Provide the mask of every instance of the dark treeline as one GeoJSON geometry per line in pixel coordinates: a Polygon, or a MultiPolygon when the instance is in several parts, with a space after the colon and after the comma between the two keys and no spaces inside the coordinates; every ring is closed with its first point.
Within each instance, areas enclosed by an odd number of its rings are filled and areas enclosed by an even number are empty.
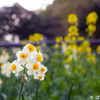
{"type": "Polygon", "coordinates": [[[100,4],[99,0],[55,0],[52,5],[49,5],[45,11],[39,11],[41,12],[37,15],[36,16],[35,12],[25,10],[25,9],[18,4],[13,5],[15,6],[9,7],[5,7],[1,9],[0,10],[0,37],[2,37],[2,35],[11,34],[15,35],[16,34],[20,36],[20,39],[27,39],[30,34],[32,34],[37,33],[35,32],[41,33],[45,35],[50,38],[52,38],[56,36],[63,36],[67,34],[67,32],[69,25],[67,19],[69,14],[74,13],[77,15],[79,20],[78,21],[79,24],[78,25],[80,35],[85,36],[86,36],[85,28],[87,27],[86,23],[86,17],[89,12],[96,11],[98,14],[99,18],[97,22],[97,29],[95,33],[93,34],[92,38],[100,38],[100,18],[100,4]]]}

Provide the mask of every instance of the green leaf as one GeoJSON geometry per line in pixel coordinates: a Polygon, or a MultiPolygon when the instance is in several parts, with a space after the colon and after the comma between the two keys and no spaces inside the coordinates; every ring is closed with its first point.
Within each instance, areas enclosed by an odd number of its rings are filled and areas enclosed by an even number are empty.
{"type": "Polygon", "coordinates": [[[25,95],[21,94],[22,96],[22,100],[24,100],[24,96],[25,95]]]}
{"type": "Polygon", "coordinates": [[[72,92],[72,88],[74,84],[74,79],[72,82],[72,85],[69,92],[67,100],[70,100],[71,92],[72,92]]]}

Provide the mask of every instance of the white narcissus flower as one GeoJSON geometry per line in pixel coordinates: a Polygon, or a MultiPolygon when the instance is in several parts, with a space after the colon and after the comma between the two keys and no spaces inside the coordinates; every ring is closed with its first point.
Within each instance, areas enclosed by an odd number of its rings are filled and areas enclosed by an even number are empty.
{"type": "Polygon", "coordinates": [[[2,55],[0,55],[0,63],[6,63],[9,59],[10,58],[8,52],[7,54],[4,50],[2,53],[2,55]]]}
{"type": "Polygon", "coordinates": [[[27,73],[28,75],[32,75],[33,74],[39,70],[39,64],[34,62],[32,63],[28,63],[26,66],[27,70],[28,69],[27,73]]]}
{"type": "Polygon", "coordinates": [[[36,52],[36,50],[35,46],[31,44],[28,44],[23,47],[23,51],[27,52],[29,54],[33,53],[31,52],[36,52]]]}
{"type": "Polygon", "coordinates": [[[40,66],[39,73],[42,73],[40,74],[44,73],[44,75],[47,71],[47,67],[45,67],[45,66],[41,64],[40,66]]]}
{"type": "Polygon", "coordinates": [[[34,75],[34,79],[41,80],[41,81],[45,79],[44,78],[45,74],[43,73],[35,73],[34,75]]]}
{"type": "Polygon", "coordinates": [[[14,74],[15,72],[15,76],[18,76],[18,73],[24,69],[19,62],[15,60],[15,61],[12,62],[10,66],[11,69],[14,74]]]}
{"type": "Polygon", "coordinates": [[[10,77],[11,76],[10,63],[11,62],[8,62],[1,65],[1,74],[5,75],[6,77],[10,77]]]}
{"type": "Polygon", "coordinates": [[[32,56],[30,60],[32,63],[33,61],[37,63],[41,63],[43,60],[43,54],[39,52],[40,53],[34,52],[36,53],[32,53],[32,56]]]}
{"type": "MultiPolygon", "coordinates": [[[[33,75],[34,77],[34,79],[43,80],[44,80],[45,73],[47,72],[47,68],[40,63],[43,61],[43,54],[39,52],[39,54],[37,51],[34,45],[30,44],[28,44],[24,46],[22,51],[18,51],[16,54],[17,58],[18,59],[14,61],[10,66],[11,69],[14,74],[15,72],[16,77],[17,76],[19,72],[23,70],[26,67],[28,69],[27,74],[29,75],[33,75]],[[24,68],[22,67],[23,65],[24,67],[24,68]]],[[[24,72],[23,74],[25,74],[24,72]]]]}
{"type": "Polygon", "coordinates": [[[18,51],[16,54],[19,64],[20,62],[23,66],[24,65],[28,62],[30,57],[29,55],[30,54],[24,51],[18,51]]]}

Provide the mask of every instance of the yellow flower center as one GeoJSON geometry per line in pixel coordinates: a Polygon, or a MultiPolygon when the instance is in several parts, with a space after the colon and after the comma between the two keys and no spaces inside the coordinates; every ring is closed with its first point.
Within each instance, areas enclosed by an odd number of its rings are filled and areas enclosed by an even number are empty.
{"type": "Polygon", "coordinates": [[[40,79],[38,80],[42,79],[42,76],[37,77],[40,79]]]}
{"type": "Polygon", "coordinates": [[[17,68],[15,64],[12,64],[11,68],[14,72],[17,68]]]}
{"type": "Polygon", "coordinates": [[[39,54],[37,57],[37,61],[41,62],[42,60],[42,56],[39,54]]]}
{"type": "Polygon", "coordinates": [[[26,54],[21,53],[20,56],[22,59],[26,59],[28,55],[26,54]]]}
{"type": "Polygon", "coordinates": [[[2,64],[1,67],[4,67],[4,64],[2,64]]]}
{"type": "Polygon", "coordinates": [[[2,83],[2,80],[0,78],[0,83],[2,83]]]}
{"type": "Polygon", "coordinates": [[[33,68],[34,70],[38,70],[39,69],[39,65],[37,64],[33,64],[33,68]]]}
{"type": "Polygon", "coordinates": [[[30,52],[33,52],[35,48],[34,46],[30,44],[29,46],[28,44],[28,48],[30,52]]]}
{"type": "Polygon", "coordinates": [[[40,71],[43,72],[45,71],[45,68],[43,66],[40,71]]]}

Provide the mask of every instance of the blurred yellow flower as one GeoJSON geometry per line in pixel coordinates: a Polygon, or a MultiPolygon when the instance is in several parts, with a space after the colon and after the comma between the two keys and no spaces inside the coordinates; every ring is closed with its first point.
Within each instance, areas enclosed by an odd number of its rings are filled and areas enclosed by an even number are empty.
{"type": "Polygon", "coordinates": [[[32,42],[37,42],[38,44],[38,42],[43,40],[43,34],[38,33],[34,33],[32,36],[32,33],[29,37],[29,41],[32,42]]]}
{"type": "Polygon", "coordinates": [[[67,44],[64,42],[62,42],[61,45],[63,45],[63,46],[67,44]]]}
{"type": "Polygon", "coordinates": [[[96,25],[90,24],[89,23],[88,28],[87,30],[90,31],[95,32],[96,30],[96,25]]]}
{"type": "Polygon", "coordinates": [[[79,36],[79,33],[75,32],[77,33],[74,32],[70,32],[72,33],[68,33],[68,36],[72,37],[70,36],[77,36],[75,37],[79,36]]]}
{"type": "Polygon", "coordinates": [[[89,34],[89,37],[91,37],[93,33],[91,30],[88,34],[89,34]]]}
{"type": "Polygon", "coordinates": [[[85,37],[77,37],[78,42],[79,41],[81,41],[85,40],[85,37]]]}
{"type": "Polygon", "coordinates": [[[78,36],[79,36],[79,33],[76,33],[73,35],[78,36]]]}
{"type": "Polygon", "coordinates": [[[27,40],[22,40],[21,43],[22,45],[26,45],[27,44],[27,40]]]}
{"type": "Polygon", "coordinates": [[[84,47],[81,46],[77,47],[77,49],[78,53],[82,54],[83,50],[83,48],[84,47]]]}
{"type": "Polygon", "coordinates": [[[82,45],[85,47],[86,47],[90,46],[90,42],[88,40],[84,40],[86,41],[83,41],[82,45]]]}
{"type": "Polygon", "coordinates": [[[70,37],[71,37],[74,32],[70,32],[72,33],[68,33],[67,36],[70,37]]]}
{"type": "Polygon", "coordinates": [[[73,49],[77,49],[77,45],[75,44],[73,45],[72,46],[73,49]]]}
{"type": "Polygon", "coordinates": [[[96,49],[97,53],[100,54],[100,45],[98,45],[98,47],[96,49]]]}
{"type": "Polygon", "coordinates": [[[71,50],[72,49],[72,45],[70,43],[68,46],[68,50],[71,50]]]}
{"type": "Polygon", "coordinates": [[[71,62],[71,58],[69,57],[65,59],[67,60],[63,61],[66,63],[70,63],[71,62]]]}
{"type": "Polygon", "coordinates": [[[91,53],[92,49],[91,47],[86,47],[86,52],[91,53]]]}
{"type": "Polygon", "coordinates": [[[64,38],[65,43],[66,42],[70,42],[70,37],[66,35],[64,38]]]}
{"type": "Polygon", "coordinates": [[[57,43],[61,42],[63,39],[63,37],[61,36],[57,37],[56,36],[55,40],[57,43]]]}
{"type": "Polygon", "coordinates": [[[91,57],[92,62],[95,63],[96,58],[96,54],[92,54],[91,57]]]}
{"type": "Polygon", "coordinates": [[[74,14],[69,14],[68,17],[68,23],[72,24],[77,23],[78,19],[76,15],[74,14]]]}
{"type": "Polygon", "coordinates": [[[83,68],[82,67],[80,64],[78,67],[79,70],[83,68]]]}
{"type": "Polygon", "coordinates": [[[54,48],[58,48],[59,46],[59,44],[57,42],[54,46],[56,47],[54,48]]]}
{"type": "Polygon", "coordinates": [[[78,70],[74,70],[75,75],[77,72],[78,74],[78,70]]]}
{"type": "Polygon", "coordinates": [[[87,61],[91,60],[91,53],[87,53],[86,58],[87,61]]]}
{"type": "Polygon", "coordinates": [[[68,32],[72,32],[77,33],[79,29],[75,26],[73,25],[68,28],[68,32]]]}
{"type": "Polygon", "coordinates": [[[75,43],[76,41],[76,37],[74,35],[72,38],[72,43],[75,43]]]}
{"type": "Polygon", "coordinates": [[[98,19],[98,15],[95,11],[90,13],[89,13],[86,18],[86,24],[92,24],[90,23],[95,24],[96,24],[96,22],[98,19]]]}
{"type": "Polygon", "coordinates": [[[42,52],[41,46],[39,45],[36,47],[38,49],[36,50],[42,52]]]}
{"type": "Polygon", "coordinates": [[[72,53],[71,52],[70,50],[69,50],[65,50],[67,51],[63,54],[66,56],[67,56],[72,53]]]}

